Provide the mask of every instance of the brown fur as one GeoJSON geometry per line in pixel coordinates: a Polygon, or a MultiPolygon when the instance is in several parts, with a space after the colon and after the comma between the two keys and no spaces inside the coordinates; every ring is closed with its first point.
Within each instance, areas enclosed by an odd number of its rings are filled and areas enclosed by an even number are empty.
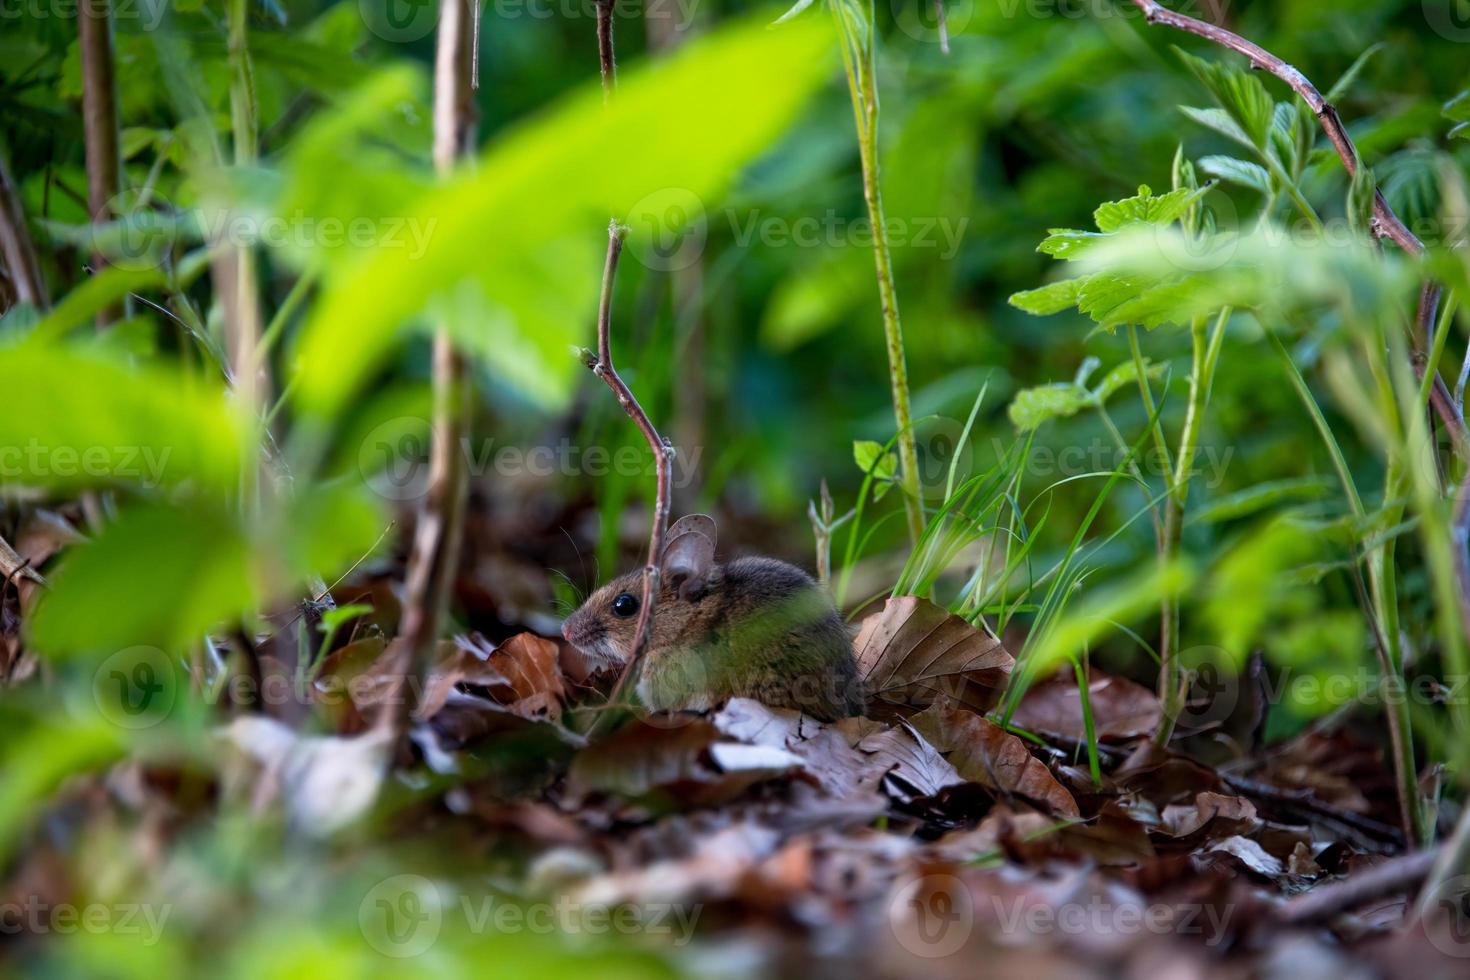
{"type": "MultiPolygon", "coordinates": [[[[751,557],[712,566],[683,598],[677,585],[663,577],[637,692],[652,709],[707,708],[730,697],[752,697],[771,705],[796,708],[826,721],[861,713],[865,703],[852,651],[851,636],[826,592],[800,568],[771,558],[751,557]]],[[[611,609],[616,596],[626,592],[642,600],[642,571],[623,575],[599,589],[567,620],[563,632],[567,639],[587,655],[608,665],[626,663],[639,617],[618,617],[611,609]]]]}

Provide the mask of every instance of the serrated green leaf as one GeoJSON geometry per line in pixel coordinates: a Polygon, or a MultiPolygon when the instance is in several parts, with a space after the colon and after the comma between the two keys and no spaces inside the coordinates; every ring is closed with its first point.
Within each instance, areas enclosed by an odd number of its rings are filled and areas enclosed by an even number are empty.
{"type": "MultiPolygon", "coordinates": [[[[1130,360],[1122,362],[1111,370],[1108,373],[1092,392],[1094,398],[1100,402],[1104,402],[1114,393],[1123,387],[1136,382],[1137,376],[1137,365],[1130,360]]],[[[1155,364],[1145,357],[1143,361],[1145,376],[1156,380],[1165,374],[1168,366],[1164,364],[1155,364]]]]}
{"type": "Polygon", "coordinates": [[[1086,282],[1088,277],[1081,277],[1056,282],[1037,289],[1018,292],[1009,297],[1009,304],[1034,315],[1050,315],[1071,307],[1076,306],[1081,288],[1086,282]]]}
{"type": "Polygon", "coordinates": [[[1236,158],[1220,155],[1202,157],[1198,162],[1201,170],[1207,174],[1233,184],[1264,193],[1270,193],[1270,177],[1265,168],[1257,164],[1236,158]]]}
{"type": "Polygon", "coordinates": [[[1102,204],[1094,211],[1094,219],[1101,233],[1114,233],[1131,224],[1165,225],[1177,220],[1201,192],[1184,186],[1155,197],[1147,185],[1141,185],[1135,197],[1102,204]]]}
{"type": "Polygon", "coordinates": [[[1180,106],[1180,111],[1192,120],[1248,148],[1254,149],[1251,139],[1231,117],[1224,110],[1217,108],[1203,108],[1180,106]]]}
{"type": "Polygon", "coordinates": [[[1067,229],[1053,229],[1038,247],[1038,251],[1058,259],[1069,260],[1077,258],[1088,248],[1104,237],[1098,233],[1067,229]]]}
{"type": "Polygon", "coordinates": [[[1018,430],[1024,432],[1033,430],[1051,419],[1071,416],[1090,404],[1090,396],[1086,391],[1071,383],[1055,383],[1021,390],[1013,399],[1007,410],[1008,417],[1018,430]]]}
{"type": "Polygon", "coordinates": [[[1205,86],[1255,148],[1264,150],[1274,115],[1275,103],[1258,77],[1228,64],[1210,61],[1179,51],[1179,55],[1189,69],[1205,86]]]}

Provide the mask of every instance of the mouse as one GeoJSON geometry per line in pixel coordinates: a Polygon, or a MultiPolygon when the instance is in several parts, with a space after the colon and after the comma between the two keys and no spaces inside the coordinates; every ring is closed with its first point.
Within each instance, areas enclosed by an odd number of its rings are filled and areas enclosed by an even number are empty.
{"type": "MultiPolygon", "coordinates": [[[[658,591],[645,654],[632,687],[642,704],[652,711],[707,710],[732,697],[749,697],[775,707],[794,708],[826,722],[862,714],[867,701],[853,653],[852,635],[826,590],[800,567],[774,558],[752,555],[717,564],[714,559],[717,526],[707,515],[689,515],[670,527],[659,563],[658,591]]],[[[622,575],[599,588],[564,622],[564,638],[598,668],[622,668],[628,661],[641,608],[643,570],[622,575]]]]}

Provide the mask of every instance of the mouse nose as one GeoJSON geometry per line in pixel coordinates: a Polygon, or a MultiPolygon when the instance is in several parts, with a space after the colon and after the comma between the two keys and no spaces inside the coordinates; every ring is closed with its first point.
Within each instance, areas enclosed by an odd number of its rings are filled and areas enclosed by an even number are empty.
{"type": "Polygon", "coordinates": [[[562,625],[561,633],[564,639],[569,643],[573,643],[572,630],[572,621],[569,617],[562,625]]]}

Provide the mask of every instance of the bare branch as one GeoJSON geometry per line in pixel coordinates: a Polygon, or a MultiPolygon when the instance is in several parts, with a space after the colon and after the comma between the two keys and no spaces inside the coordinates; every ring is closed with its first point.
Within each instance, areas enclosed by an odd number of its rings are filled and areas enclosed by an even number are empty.
{"type": "MultiPolygon", "coordinates": [[[[611,388],[619,403],[638,428],[654,454],[656,471],[656,490],[654,512],[644,573],[640,611],[627,661],[609,696],[609,705],[617,705],[630,678],[634,676],[644,654],[656,604],[659,580],[659,561],[664,545],[670,506],[670,465],[675,450],[658,432],[630,389],[617,373],[611,354],[610,327],[613,286],[626,228],[614,221],[609,224],[609,240],[602,282],[597,321],[597,353],[594,357],[587,351],[584,360],[588,367],[611,388]]],[[[603,713],[593,727],[593,732],[608,714],[603,713]]]]}
{"type": "MultiPolygon", "coordinates": [[[[1265,71],[1282,80],[1305,101],[1317,118],[1350,176],[1357,174],[1360,161],[1356,148],[1335,108],[1299,70],[1252,42],[1222,27],[1168,10],[1155,0],[1132,0],[1150,24],[1161,24],[1201,37],[1245,56],[1254,68],[1265,71]]],[[[1373,228],[1377,235],[1391,239],[1412,256],[1422,254],[1424,246],[1389,206],[1381,193],[1375,189],[1373,228]]]]}

